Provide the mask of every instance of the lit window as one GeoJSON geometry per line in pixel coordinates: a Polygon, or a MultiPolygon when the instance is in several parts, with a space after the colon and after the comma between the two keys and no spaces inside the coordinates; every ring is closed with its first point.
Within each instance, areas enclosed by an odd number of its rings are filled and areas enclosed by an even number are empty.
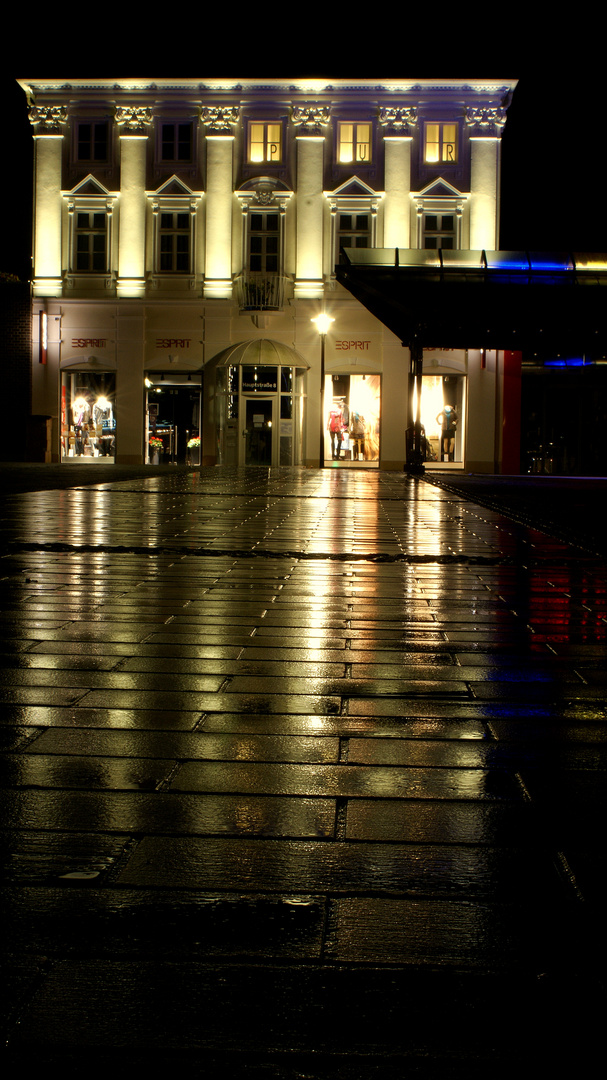
{"type": "Polygon", "coordinates": [[[279,269],[280,215],[275,212],[264,213],[252,212],[249,218],[249,270],[254,272],[277,273],[279,269]]]}
{"type": "Polygon", "coordinates": [[[425,127],[425,140],[424,161],[428,163],[449,162],[453,163],[457,161],[457,123],[428,123],[425,127]]]}
{"type": "Polygon", "coordinates": [[[338,141],[338,159],[339,163],[362,162],[369,162],[371,158],[371,123],[340,123],[338,141]]]}
{"type": "Polygon", "coordinates": [[[280,162],[282,155],[282,128],[280,123],[264,123],[254,122],[249,125],[249,163],[267,163],[280,162]]]}
{"type": "Polygon", "coordinates": [[[339,212],[338,217],[338,250],[342,248],[367,248],[371,246],[371,214],[367,213],[339,212]]]}
{"type": "Polygon", "coordinates": [[[162,161],[171,162],[188,162],[192,160],[192,125],[188,123],[161,123],[161,135],[160,156],[162,161]]]}
{"type": "Polygon", "coordinates": [[[105,212],[89,211],[77,211],[75,216],[74,251],[74,262],[76,272],[89,272],[104,273],[107,269],[107,216],[105,212]]]}
{"type": "Polygon", "coordinates": [[[159,216],[159,269],[161,273],[188,273],[190,269],[190,214],[186,212],[161,212],[159,216]]]}
{"type": "Polygon", "coordinates": [[[77,161],[93,162],[108,161],[108,124],[104,122],[92,122],[90,123],[79,123],[77,127],[77,161]]]}
{"type": "Polygon", "coordinates": [[[451,250],[456,248],[456,219],[454,214],[425,213],[423,220],[423,248],[428,249],[438,249],[451,250]]]}

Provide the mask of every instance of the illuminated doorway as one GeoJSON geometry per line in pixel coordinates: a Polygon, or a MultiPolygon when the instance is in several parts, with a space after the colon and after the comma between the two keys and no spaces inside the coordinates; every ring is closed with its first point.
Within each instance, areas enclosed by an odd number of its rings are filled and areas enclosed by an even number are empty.
{"type": "Polygon", "coordinates": [[[244,464],[248,466],[272,466],[273,417],[273,409],[274,399],[269,398],[246,399],[245,432],[245,457],[244,464]]]}

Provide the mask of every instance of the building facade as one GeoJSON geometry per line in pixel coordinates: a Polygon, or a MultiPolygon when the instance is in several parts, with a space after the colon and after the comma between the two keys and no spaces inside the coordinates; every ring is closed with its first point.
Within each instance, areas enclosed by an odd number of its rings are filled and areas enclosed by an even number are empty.
{"type": "MultiPolygon", "coordinates": [[[[294,465],[403,469],[416,402],[409,348],[336,281],[340,249],[395,249],[404,260],[424,262],[442,252],[495,250],[498,246],[500,142],[514,80],[387,80],[380,86],[365,81],[195,80],[23,80],[35,142],[32,344],[32,413],[52,417],[52,459],[68,463],[101,457],[125,464],[177,461],[195,464],[294,465]],[[334,320],[321,336],[314,320],[322,312],[334,320]]],[[[492,472],[512,468],[509,353],[443,340],[424,342],[421,412],[427,458],[438,467],[492,472]]]]}

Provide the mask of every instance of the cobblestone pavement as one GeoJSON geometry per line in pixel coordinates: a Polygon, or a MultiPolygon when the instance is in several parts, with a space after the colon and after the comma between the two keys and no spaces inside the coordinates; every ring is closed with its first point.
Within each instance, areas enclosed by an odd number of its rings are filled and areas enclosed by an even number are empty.
{"type": "Polygon", "coordinates": [[[602,1034],[607,730],[605,566],[598,558],[454,492],[401,474],[327,470],[215,470],[152,473],[108,483],[7,495],[0,530],[3,668],[0,677],[4,890],[5,1076],[44,1062],[70,1076],[125,1075],[142,1068],[188,1067],[201,1077],[361,1078],[534,1076],[558,1062],[586,1076],[602,1034]]]}

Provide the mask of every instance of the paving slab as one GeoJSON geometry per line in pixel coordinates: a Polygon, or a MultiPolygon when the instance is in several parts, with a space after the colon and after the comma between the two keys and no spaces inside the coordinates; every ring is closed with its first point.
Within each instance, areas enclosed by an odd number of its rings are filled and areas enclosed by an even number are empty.
{"type": "Polygon", "coordinates": [[[607,595],[604,554],[584,499],[598,497],[602,483],[511,480],[347,470],[15,467],[0,470],[4,503],[0,531],[0,787],[3,892],[4,1063],[9,1076],[43,1064],[73,1076],[184,1068],[203,1076],[341,1080],[532,1075],[566,1064],[585,1076],[601,1044],[606,950],[603,904],[607,873],[603,839],[607,788],[607,595]]]}

